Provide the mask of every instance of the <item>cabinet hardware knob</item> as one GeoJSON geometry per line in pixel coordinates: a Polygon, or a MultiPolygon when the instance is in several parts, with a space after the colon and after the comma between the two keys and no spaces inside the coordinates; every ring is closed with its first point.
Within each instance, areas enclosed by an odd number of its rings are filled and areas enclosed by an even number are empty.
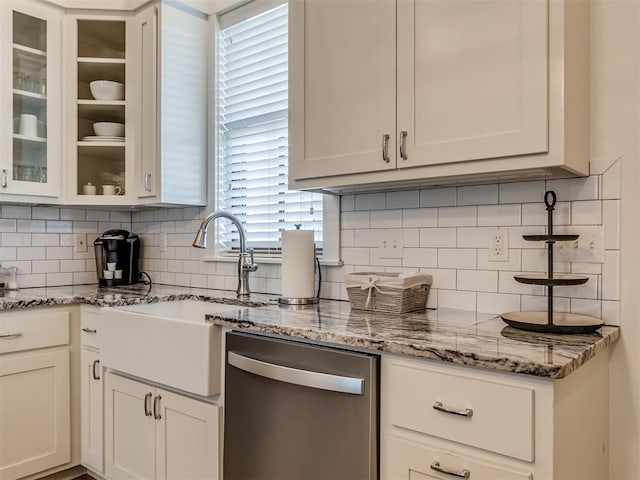
{"type": "Polygon", "coordinates": [[[95,359],[92,365],[92,375],[94,380],[100,380],[101,377],[100,376],[97,369],[99,365],[100,361],[95,359]]]}
{"type": "Polygon", "coordinates": [[[441,466],[439,461],[435,460],[430,466],[431,469],[436,471],[442,473],[450,475],[461,478],[469,478],[471,474],[470,470],[465,469],[458,471],[452,470],[441,466]]]}
{"type": "Polygon", "coordinates": [[[382,139],[382,158],[384,162],[389,163],[390,159],[388,149],[388,145],[390,138],[390,134],[383,134],[382,139]]]}
{"type": "Polygon", "coordinates": [[[400,156],[402,160],[408,160],[408,155],[406,149],[406,140],[408,135],[408,131],[401,131],[400,134],[400,156]]]}
{"type": "Polygon", "coordinates": [[[445,407],[442,402],[434,402],[433,409],[446,413],[460,416],[469,417],[469,418],[473,416],[473,410],[468,408],[461,410],[452,409],[445,407]]]}
{"type": "Polygon", "coordinates": [[[150,393],[145,394],[144,401],[144,410],[145,416],[149,417],[152,416],[151,406],[150,404],[152,396],[152,392],[148,392],[150,393]]]}
{"type": "Polygon", "coordinates": [[[18,332],[14,333],[8,333],[0,334],[0,338],[17,338],[22,336],[24,334],[21,332],[18,332]]]}
{"type": "Polygon", "coordinates": [[[84,332],[93,334],[97,333],[97,330],[95,329],[90,328],[86,327],[83,327],[82,330],[84,332]]]}
{"type": "Polygon", "coordinates": [[[160,403],[161,397],[162,396],[158,395],[154,398],[153,411],[153,415],[156,420],[158,420],[162,418],[160,408],[160,403]]]}
{"type": "Polygon", "coordinates": [[[2,188],[7,188],[8,184],[8,173],[6,169],[3,169],[2,172],[2,188]]]}

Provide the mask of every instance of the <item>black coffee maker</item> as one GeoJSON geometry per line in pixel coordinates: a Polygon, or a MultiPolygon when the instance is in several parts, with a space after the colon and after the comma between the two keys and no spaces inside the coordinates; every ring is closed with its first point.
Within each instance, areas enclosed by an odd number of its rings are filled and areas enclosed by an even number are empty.
{"type": "Polygon", "coordinates": [[[140,257],[141,243],[138,236],[125,230],[117,230],[116,229],[106,231],[94,241],[96,267],[99,286],[129,285],[138,283],[140,274],[140,257]]]}

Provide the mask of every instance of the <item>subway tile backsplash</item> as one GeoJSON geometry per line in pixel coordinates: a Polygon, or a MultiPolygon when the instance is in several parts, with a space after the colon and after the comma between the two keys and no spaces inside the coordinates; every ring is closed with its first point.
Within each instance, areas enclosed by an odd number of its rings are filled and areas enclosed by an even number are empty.
{"type": "MultiPolygon", "coordinates": [[[[472,309],[492,313],[517,310],[545,310],[546,300],[544,287],[519,284],[512,278],[517,273],[546,271],[546,254],[543,244],[524,242],[522,234],[544,233],[548,217],[542,201],[545,190],[554,189],[559,197],[553,220],[559,231],[569,231],[596,226],[604,229],[605,263],[555,263],[556,272],[587,274],[590,280],[583,286],[556,289],[558,310],[603,317],[608,324],[620,324],[620,205],[621,163],[619,159],[601,174],[585,178],[549,180],[349,195],[341,197],[341,255],[344,266],[323,266],[323,298],[346,300],[342,279],[345,274],[356,271],[425,272],[434,276],[427,306],[472,309]],[[496,262],[489,259],[489,231],[495,228],[503,228],[509,240],[507,261],[496,262]],[[384,236],[390,234],[402,239],[403,248],[401,258],[382,258],[377,247],[384,236]]],[[[19,287],[96,283],[92,243],[98,234],[110,228],[123,228],[140,234],[143,242],[143,268],[158,283],[232,290],[236,288],[236,262],[203,261],[208,252],[191,248],[194,233],[208,210],[199,208],[155,209],[136,212],[3,205],[0,209],[0,262],[19,267],[19,287]],[[75,250],[77,236],[85,236],[89,248],[85,254],[75,250]],[[166,236],[166,247],[160,248],[166,236]]],[[[276,295],[281,292],[280,265],[259,262],[259,270],[251,275],[252,290],[276,295]]]]}

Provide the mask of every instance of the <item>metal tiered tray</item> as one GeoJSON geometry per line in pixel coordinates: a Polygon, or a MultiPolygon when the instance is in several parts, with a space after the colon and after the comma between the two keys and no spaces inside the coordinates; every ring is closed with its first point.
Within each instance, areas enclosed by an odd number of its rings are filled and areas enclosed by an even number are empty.
{"type": "Polygon", "coordinates": [[[556,202],[556,194],[552,191],[546,191],[544,197],[544,202],[547,210],[548,220],[548,235],[523,235],[523,239],[527,241],[544,241],[547,247],[548,274],[517,275],[513,278],[520,283],[534,285],[542,285],[547,287],[547,312],[510,312],[502,314],[501,318],[511,327],[530,331],[548,333],[581,334],[594,332],[604,324],[601,319],[584,315],[557,312],[553,312],[553,287],[558,286],[570,286],[583,284],[588,281],[588,277],[564,274],[554,275],[553,268],[553,246],[556,241],[575,241],[580,235],[565,234],[561,235],[553,234],[553,213],[556,202]]]}

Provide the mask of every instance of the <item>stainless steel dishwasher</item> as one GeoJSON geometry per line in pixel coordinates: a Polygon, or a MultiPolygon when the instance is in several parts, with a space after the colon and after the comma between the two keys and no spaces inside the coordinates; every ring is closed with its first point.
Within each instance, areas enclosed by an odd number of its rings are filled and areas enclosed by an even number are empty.
{"type": "Polygon", "coordinates": [[[378,403],[379,357],[375,355],[325,347],[242,332],[228,332],[226,339],[224,453],[224,480],[290,479],[294,480],[312,479],[369,480],[378,478],[378,403]]]}

